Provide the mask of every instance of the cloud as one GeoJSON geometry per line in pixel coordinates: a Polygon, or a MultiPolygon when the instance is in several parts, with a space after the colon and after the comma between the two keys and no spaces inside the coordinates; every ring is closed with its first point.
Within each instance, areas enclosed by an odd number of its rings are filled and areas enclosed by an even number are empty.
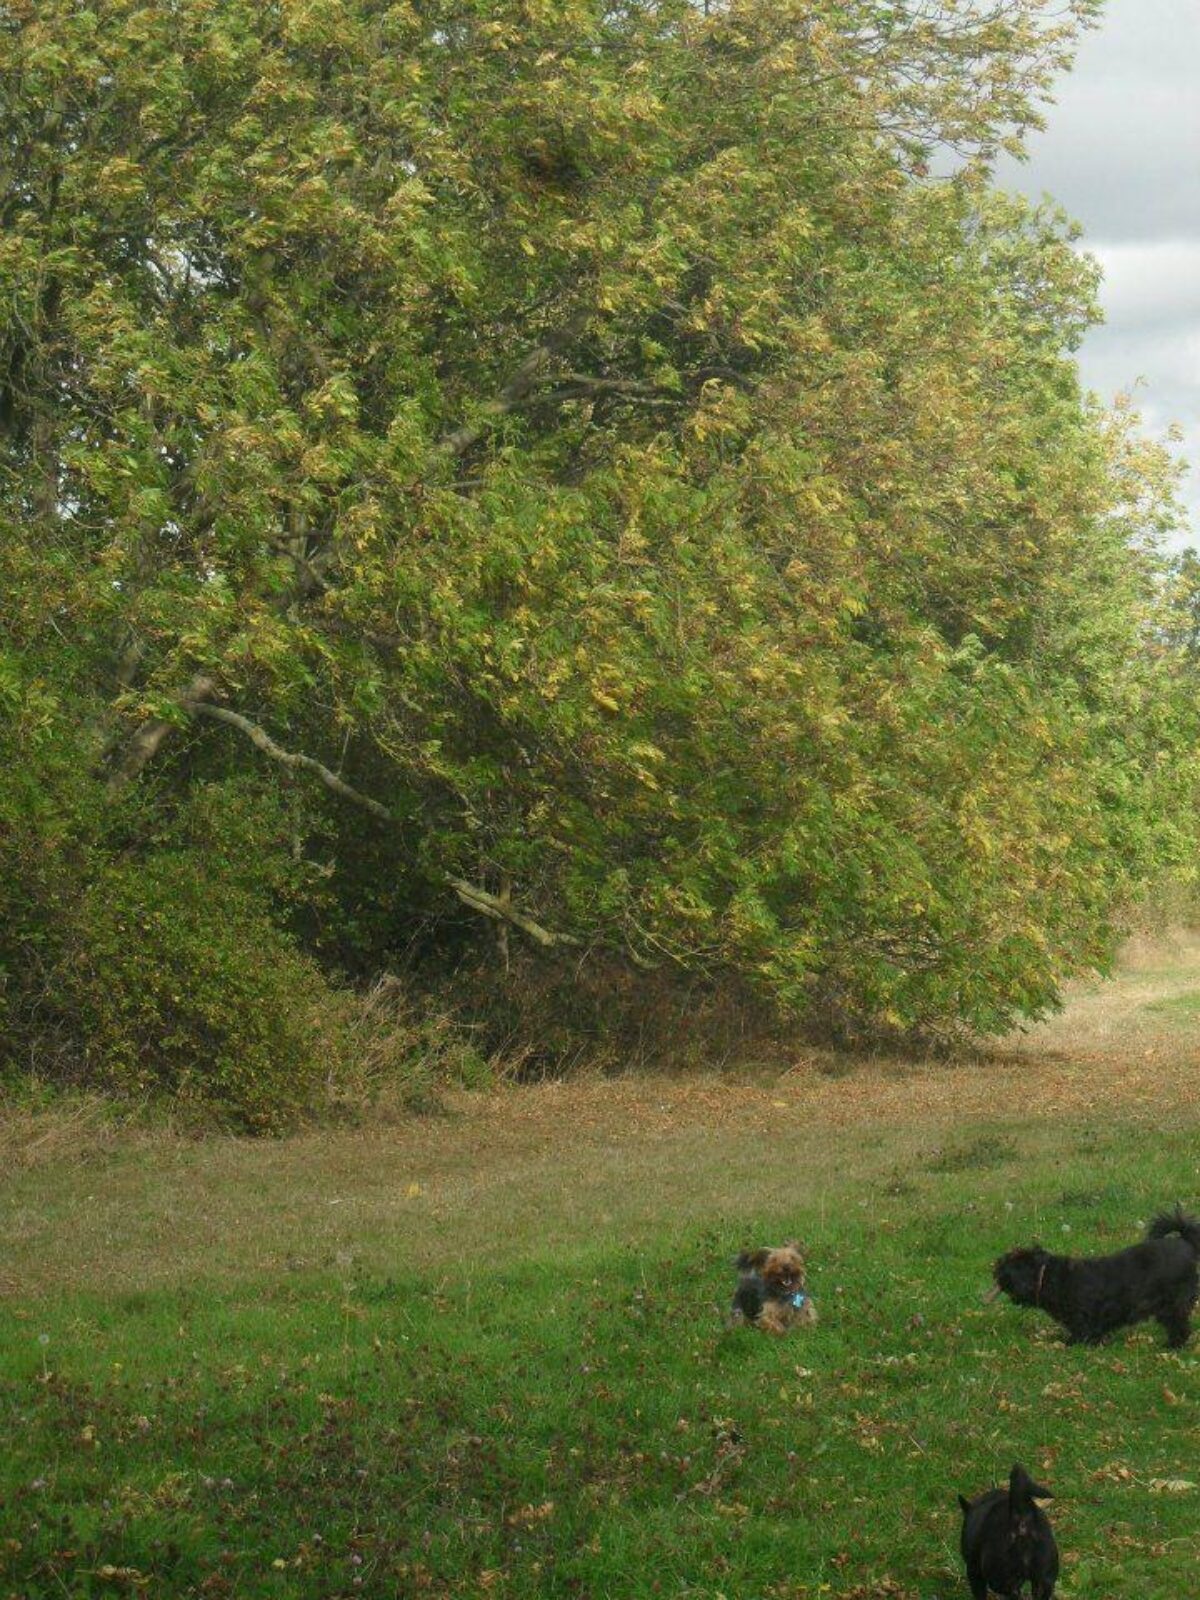
{"type": "Polygon", "coordinates": [[[1110,244],[1089,242],[1085,249],[1099,261],[1103,275],[1101,299],[1108,322],[1129,330],[1144,330],[1151,334],[1164,328],[1200,321],[1200,234],[1194,239],[1161,239],[1110,244]]]}
{"type": "MultiPolygon", "coordinates": [[[[1074,71],[1058,85],[1057,103],[1046,108],[1046,130],[1031,137],[1026,164],[1006,159],[997,167],[997,182],[1036,198],[1048,193],[1084,225],[1083,247],[1098,259],[1104,274],[1100,295],[1107,322],[1089,334],[1079,355],[1083,381],[1105,399],[1131,390],[1150,434],[1163,438],[1171,422],[1184,429],[1183,454],[1200,467],[1200,5],[1196,0],[1109,0],[1102,26],[1083,40],[1074,71]]],[[[1200,471],[1192,470],[1185,490],[1194,528],[1180,540],[1200,539],[1200,471]]]]}
{"type": "Polygon", "coordinates": [[[1196,88],[1141,80],[1135,87],[1112,83],[1076,86],[1047,111],[1048,130],[1032,137],[1028,164],[1006,159],[997,172],[1001,185],[1037,195],[1046,191],[1065,204],[1089,231],[1108,238],[1132,240],[1188,230],[1200,215],[1200,162],[1194,154],[1200,147],[1200,95],[1196,88]]]}
{"type": "Polygon", "coordinates": [[[1028,165],[1005,161],[998,173],[1001,183],[1032,193],[1049,192],[1065,203],[1091,234],[1114,240],[1194,232],[1200,224],[1200,92],[1200,6],[1193,0],[1110,0],[1101,28],[1084,37],[1073,71],[1057,85],[1056,103],[1046,108],[1047,129],[1031,137],[1028,165]]]}

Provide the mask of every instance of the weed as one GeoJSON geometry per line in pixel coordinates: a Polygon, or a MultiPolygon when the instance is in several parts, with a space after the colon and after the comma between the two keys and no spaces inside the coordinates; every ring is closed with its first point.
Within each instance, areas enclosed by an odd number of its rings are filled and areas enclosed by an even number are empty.
{"type": "Polygon", "coordinates": [[[1003,1138],[989,1131],[977,1135],[964,1142],[951,1144],[936,1151],[926,1164],[929,1171],[943,1173],[957,1173],[989,1168],[1009,1163],[1017,1156],[1017,1148],[1011,1139],[1003,1138]]]}

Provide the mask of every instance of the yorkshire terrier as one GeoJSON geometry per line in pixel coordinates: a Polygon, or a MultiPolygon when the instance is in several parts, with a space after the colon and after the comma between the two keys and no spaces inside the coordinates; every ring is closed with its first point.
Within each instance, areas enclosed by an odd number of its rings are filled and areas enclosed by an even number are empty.
{"type": "Polygon", "coordinates": [[[817,1310],[807,1289],[804,1259],[796,1242],[790,1241],[780,1247],[743,1251],[734,1262],[740,1274],[731,1309],[732,1324],[750,1323],[767,1332],[781,1334],[798,1325],[814,1325],[818,1319],[817,1310]]]}

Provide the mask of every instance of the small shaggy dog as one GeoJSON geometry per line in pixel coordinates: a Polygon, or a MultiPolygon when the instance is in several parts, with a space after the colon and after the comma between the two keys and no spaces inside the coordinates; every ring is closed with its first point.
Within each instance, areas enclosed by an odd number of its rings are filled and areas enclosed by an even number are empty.
{"type": "Polygon", "coordinates": [[[731,1309],[731,1320],[736,1323],[745,1321],[771,1333],[782,1333],[795,1325],[817,1323],[817,1311],[807,1290],[804,1259],[797,1244],[792,1240],[780,1247],[743,1251],[734,1262],[740,1274],[731,1309]]]}
{"type": "Polygon", "coordinates": [[[1050,1523],[1035,1502],[1052,1497],[1049,1490],[1034,1483],[1021,1465],[1012,1467],[1008,1489],[991,1489],[972,1502],[958,1495],[964,1518],[961,1539],[961,1548],[973,1600],[985,1600],[989,1590],[1008,1600],[1016,1600],[1028,1581],[1034,1600],[1052,1600],[1060,1562],[1050,1523]]]}
{"type": "Polygon", "coordinates": [[[1038,1245],[1011,1250],[994,1264],[995,1285],[987,1299],[1005,1293],[1018,1305],[1033,1306],[1046,1312],[1064,1327],[1071,1343],[1096,1343],[1118,1328],[1151,1318],[1160,1322],[1173,1349],[1185,1344],[1190,1334],[1190,1315],[1197,1299],[1200,1250],[1200,1223],[1179,1211],[1158,1216],[1149,1224],[1146,1241],[1108,1256],[1084,1259],[1054,1255],[1038,1245]]]}

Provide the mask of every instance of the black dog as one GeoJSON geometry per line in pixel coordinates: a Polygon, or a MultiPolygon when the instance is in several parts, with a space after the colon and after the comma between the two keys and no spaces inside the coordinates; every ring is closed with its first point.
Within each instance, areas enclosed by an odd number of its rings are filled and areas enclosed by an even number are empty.
{"type": "Polygon", "coordinates": [[[1012,1250],[995,1262],[993,1298],[1003,1291],[1018,1305],[1031,1305],[1047,1312],[1066,1329],[1070,1342],[1096,1343],[1118,1328],[1151,1318],[1160,1321],[1172,1349],[1184,1345],[1190,1334],[1190,1316],[1197,1300],[1200,1223],[1177,1210],[1174,1215],[1159,1215],[1149,1226],[1146,1241],[1112,1255],[1088,1259],[1057,1256],[1037,1246],[1012,1250]]]}
{"type": "Polygon", "coordinates": [[[1052,1600],[1059,1567],[1058,1552],[1052,1529],[1035,1500],[1053,1498],[1049,1490],[1034,1483],[1020,1464],[1012,1467],[1008,1489],[991,1489],[972,1502],[958,1495],[964,1517],[961,1548],[973,1600],[985,1600],[989,1589],[1006,1600],[1016,1600],[1028,1581],[1034,1600],[1052,1600]]]}

